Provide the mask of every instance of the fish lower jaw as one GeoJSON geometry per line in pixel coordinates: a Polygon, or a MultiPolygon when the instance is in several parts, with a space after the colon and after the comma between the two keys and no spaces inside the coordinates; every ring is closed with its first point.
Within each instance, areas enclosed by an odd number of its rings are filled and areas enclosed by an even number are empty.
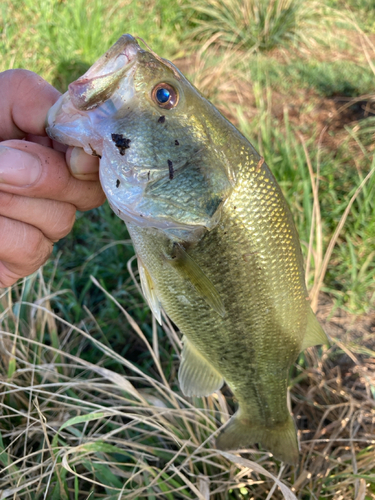
{"type": "Polygon", "coordinates": [[[148,211],[142,211],[141,205],[144,197],[145,188],[147,183],[134,182],[134,179],[129,179],[117,172],[112,168],[111,163],[103,158],[100,163],[100,179],[102,187],[111,208],[117,216],[125,222],[144,228],[153,228],[163,232],[168,236],[180,240],[192,242],[199,240],[207,228],[198,224],[190,224],[177,221],[170,217],[164,216],[155,217],[148,211]]]}
{"type": "Polygon", "coordinates": [[[103,139],[93,131],[88,114],[77,110],[72,104],[67,93],[60,97],[48,112],[46,120],[46,133],[52,139],[60,143],[70,146],[74,146],[83,148],[87,154],[101,157],[103,146],[103,139]]]}
{"type": "Polygon", "coordinates": [[[141,227],[158,229],[166,233],[167,235],[174,236],[178,239],[182,239],[186,241],[195,241],[201,237],[197,238],[198,233],[200,235],[207,230],[205,228],[200,226],[196,226],[178,223],[168,219],[158,219],[150,217],[148,214],[143,214],[135,209],[137,208],[131,209],[123,205],[119,205],[114,202],[107,196],[108,201],[111,208],[117,216],[125,222],[141,227]]]}

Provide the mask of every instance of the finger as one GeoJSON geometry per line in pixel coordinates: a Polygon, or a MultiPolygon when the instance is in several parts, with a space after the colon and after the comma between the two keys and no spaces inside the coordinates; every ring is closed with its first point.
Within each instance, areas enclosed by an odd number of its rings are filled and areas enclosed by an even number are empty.
{"type": "Polygon", "coordinates": [[[27,133],[34,134],[40,136],[46,135],[45,130],[45,122],[48,110],[56,101],[60,95],[58,91],[38,75],[30,71],[19,69],[14,70],[10,70],[0,73],[0,114],[1,118],[0,127],[0,137],[2,140],[18,138],[24,138],[27,133]]]}
{"type": "Polygon", "coordinates": [[[47,136],[40,136],[32,134],[26,134],[25,136],[25,140],[31,142],[37,143],[47,147],[53,147],[53,143],[51,139],[47,136]]]}
{"type": "Polygon", "coordinates": [[[50,147],[58,151],[66,153],[68,149],[68,146],[60,143],[54,140],[53,140],[46,136],[39,136],[32,134],[26,134],[25,136],[25,140],[31,142],[37,143],[47,147],[50,147]]]}
{"type": "Polygon", "coordinates": [[[76,179],[71,175],[66,165],[64,154],[35,143],[14,140],[1,143],[0,148],[0,190],[6,192],[30,197],[43,198],[71,203],[80,210],[84,211],[101,205],[104,201],[105,197],[100,185],[99,181],[84,181],[76,179]]]}
{"type": "Polygon", "coordinates": [[[25,197],[0,191],[0,215],[5,217],[23,222],[33,226],[40,230],[45,236],[52,241],[57,241],[66,236],[72,229],[75,219],[76,209],[74,205],[58,201],[25,197]]]}
{"type": "Polygon", "coordinates": [[[97,156],[89,155],[81,148],[77,147],[69,147],[66,153],[66,161],[68,166],[71,173],[76,179],[87,180],[99,180],[99,159],[97,156]]]}
{"type": "Polygon", "coordinates": [[[11,271],[0,259],[0,289],[5,288],[11,286],[18,281],[18,279],[22,278],[24,276],[20,276],[18,273],[11,271]]]}
{"type": "Polygon", "coordinates": [[[20,278],[33,273],[47,260],[51,253],[53,248],[53,243],[45,237],[41,231],[30,225],[0,216],[0,232],[1,236],[0,257],[0,287],[6,287],[12,285],[20,278]]]}

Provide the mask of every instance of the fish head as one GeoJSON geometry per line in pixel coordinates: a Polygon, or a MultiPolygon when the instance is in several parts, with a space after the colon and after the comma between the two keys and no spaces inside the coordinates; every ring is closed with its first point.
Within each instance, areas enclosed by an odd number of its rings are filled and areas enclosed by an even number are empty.
{"type": "Polygon", "coordinates": [[[222,206],[228,198],[235,184],[235,174],[226,153],[236,137],[243,139],[234,127],[198,91],[180,72],[172,63],[161,58],[151,51],[142,49],[131,35],[123,35],[83,76],[69,85],[69,90],[52,106],[47,119],[47,132],[50,137],[65,144],[82,147],[87,153],[100,156],[100,180],[111,207],[120,218],[138,225],[158,228],[176,235],[190,235],[192,239],[203,231],[212,229],[219,221],[222,206]]]}

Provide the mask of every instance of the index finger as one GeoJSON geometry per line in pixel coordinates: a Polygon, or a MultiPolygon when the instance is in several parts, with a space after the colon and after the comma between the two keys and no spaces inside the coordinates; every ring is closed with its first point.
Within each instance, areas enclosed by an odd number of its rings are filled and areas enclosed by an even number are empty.
{"type": "Polygon", "coordinates": [[[3,152],[0,157],[4,164],[0,170],[0,190],[8,193],[35,198],[54,200],[69,203],[83,211],[96,207],[106,200],[96,173],[97,180],[80,180],[73,177],[66,166],[64,154],[42,145],[25,141],[13,140],[1,142],[3,152]]]}
{"type": "Polygon", "coordinates": [[[33,134],[39,136],[45,136],[45,122],[48,110],[57,100],[60,94],[55,88],[38,75],[30,71],[21,69],[15,69],[6,71],[0,74],[0,140],[15,139],[22,139],[28,134],[33,134]]]}

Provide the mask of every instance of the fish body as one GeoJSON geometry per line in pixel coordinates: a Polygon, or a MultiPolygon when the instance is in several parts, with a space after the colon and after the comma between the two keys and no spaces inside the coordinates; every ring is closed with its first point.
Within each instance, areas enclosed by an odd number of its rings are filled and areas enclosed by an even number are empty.
{"type": "Polygon", "coordinates": [[[66,144],[84,147],[87,152],[101,155],[100,176],[103,188],[114,211],[126,222],[136,252],[143,291],[151,309],[160,322],[161,306],[182,332],[184,344],[179,372],[179,382],[185,395],[206,396],[220,389],[225,381],[231,389],[239,405],[238,411],[221,431],[216,444],[221,449],[236,449],[259,443],[281,460],[294,465],[298,460],[298,441],[295,427],[287,406],[288,371],[303,348],[328,341],[310,308],[304,280],[303,260],[297,232],[288,206],[277,182],[264,161],[245,138],[185,78],[172,64],[148,50],[142,50],[133,37],[125,34],[87,73],[69,86],[69,91],[50,109],[47,132],[51,137],[66,144]]]}

